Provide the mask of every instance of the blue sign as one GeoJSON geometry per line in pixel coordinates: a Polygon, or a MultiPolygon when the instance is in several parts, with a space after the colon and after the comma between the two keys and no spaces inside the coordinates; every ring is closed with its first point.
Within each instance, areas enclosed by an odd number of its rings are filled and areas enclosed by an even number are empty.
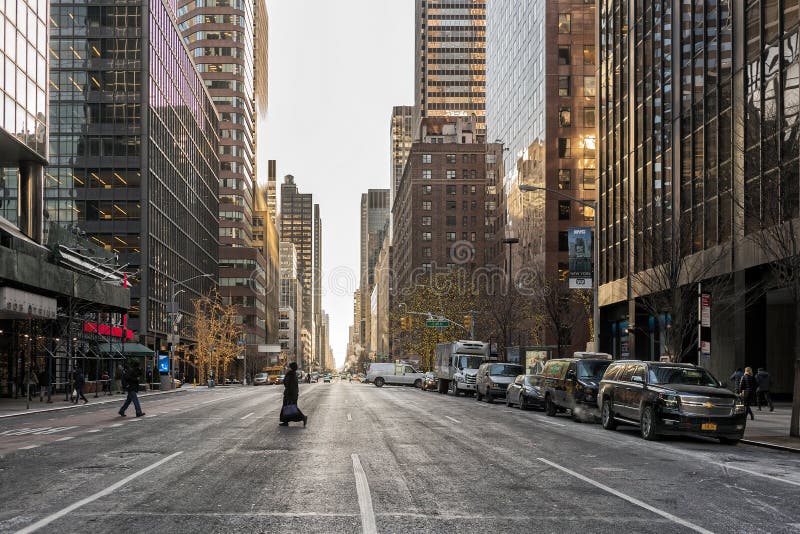
{"type": "Polygon", "coordinates": [[[169,354],[158,354],[158,369],[160,373],[169,373],[169,354]]]}

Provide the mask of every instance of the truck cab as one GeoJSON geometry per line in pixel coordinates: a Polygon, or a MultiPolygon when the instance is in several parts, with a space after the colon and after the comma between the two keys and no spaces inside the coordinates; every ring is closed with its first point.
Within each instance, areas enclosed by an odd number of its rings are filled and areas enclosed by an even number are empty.
{"type": "Polygon", "coordinates": [[[444,394],[450,392],[455,396],[462,394],[474,394],[476,390],[476,378],[479,366],[487,360],[489,351],[489,344],[477,341],[456,341],[458,342],[442,343],[436,346],[436,360],[435,373],[438,380],[438,392],[444,394]]]}

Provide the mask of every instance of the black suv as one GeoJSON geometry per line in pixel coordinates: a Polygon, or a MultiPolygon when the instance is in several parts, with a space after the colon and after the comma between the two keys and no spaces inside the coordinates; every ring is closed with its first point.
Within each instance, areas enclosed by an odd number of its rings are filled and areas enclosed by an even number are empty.
{"type": "Polygon", "coordinates": [[[548,416],[554,416],[559,412],[569,410],[575,420],[580,420],[586,418],[594,419],[597,415],[597,403],[596,398],[599,382],[607,368],[611,363],[611,355],[602,357],[554,359],[546,362],[541,373],[543,379],[541,389],[544,397],[545,411],[548,416]]]}
{"type": "Polygon", "coordinates": [[[694,365],[663,362],[646,362],[638,361],[615,361],[606,371],[601,381],[598,402],[601,412],[602,427],[609,430],[615,429],[618,422],[639,425],[643,439],[652,440],[657,439],[659,435],[702,435],[717,438],[724,444],[734,444],[742,438],[746,425],[745,407],[734,393],[726,389],[705,369],[694,365]]]}

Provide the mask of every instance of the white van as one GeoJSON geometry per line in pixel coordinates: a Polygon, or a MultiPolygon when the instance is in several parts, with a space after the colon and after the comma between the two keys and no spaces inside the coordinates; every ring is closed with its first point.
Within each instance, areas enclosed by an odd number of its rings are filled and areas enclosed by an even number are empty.
{"type": "Polygon", "coordinates": [[[385,384],[402,385],[407,385],[421,388],[424,377],[424,373],[416,370],[409,364],[399,363],[371,363],[367,375],[367,382],[374,383],[377,387],[381,387],[385,384]]]}

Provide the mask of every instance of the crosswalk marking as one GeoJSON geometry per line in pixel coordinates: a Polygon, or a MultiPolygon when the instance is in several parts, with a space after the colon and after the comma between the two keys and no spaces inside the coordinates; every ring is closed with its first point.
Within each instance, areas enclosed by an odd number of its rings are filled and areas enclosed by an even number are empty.
{"type": "Polygon", "coordinates": [[[50,427],[28,428],[12,429],[0,432],[0,436],[10,436],[33,435],[47,435],[77,428],[77,426],[66,426],[64,427],[50,427]]]}

